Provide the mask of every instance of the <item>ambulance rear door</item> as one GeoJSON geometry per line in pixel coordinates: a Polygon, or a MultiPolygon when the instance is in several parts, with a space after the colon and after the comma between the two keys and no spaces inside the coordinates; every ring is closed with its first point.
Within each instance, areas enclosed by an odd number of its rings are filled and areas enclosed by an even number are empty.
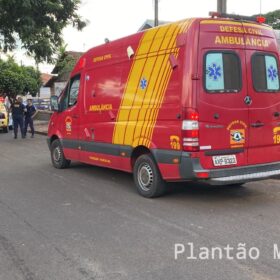
{"type": "Polygon", "coordinates": [[[198,62],[200,78],[197,93],[197,107],[199,118],[199,140],[200,152],[199,156],[202,167],[209,169],[235,167],[247,165],[248,131],[248,107],[245,101],[247,97],[247,81],[244,36],[242,29],[242,24],[236,21],[224,20],[205,20],[200,22],[199,51],[198,62]]]}

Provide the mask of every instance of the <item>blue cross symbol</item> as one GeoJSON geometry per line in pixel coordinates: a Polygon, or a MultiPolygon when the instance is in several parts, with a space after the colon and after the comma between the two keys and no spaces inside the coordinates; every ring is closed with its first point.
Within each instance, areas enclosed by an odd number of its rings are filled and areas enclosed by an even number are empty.
{"type": "Polygon", "coordinates": [[[222,75],[221,70],[222,72],[222,70],[220,66],[215,64],[214,62],[211,66],[208,66],[208,72],[209,78],[215,80],[213,81],[218,81],[218,80],[222,75]]]}
{"type": "Polygon", "coordinates": [[[140,82],[140,86],[142,90],[146,89],[147,85],[147,80],[144,78],[142,78],[140,82]]]}
{"type": "Polygon", "coordinates": [[[278,75],[277,71],[276,67],[275,69],[272,65],[268,68],[267,72],[268,70],[268,77],[273,83],[276,79],[277,80],[278,75]]]}

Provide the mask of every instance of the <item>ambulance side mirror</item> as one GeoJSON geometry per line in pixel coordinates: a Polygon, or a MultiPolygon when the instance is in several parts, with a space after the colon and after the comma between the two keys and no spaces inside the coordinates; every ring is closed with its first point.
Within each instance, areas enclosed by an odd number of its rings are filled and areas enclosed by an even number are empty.
{"type": "Polygon", "coordinates": [[[51,107],[51,111],[57,112],[61,111],[59,110],[60,108],[59,109],[60,105],[59,107],[58,97],[56,96],[51,96],[50,103],[51,107]]]}

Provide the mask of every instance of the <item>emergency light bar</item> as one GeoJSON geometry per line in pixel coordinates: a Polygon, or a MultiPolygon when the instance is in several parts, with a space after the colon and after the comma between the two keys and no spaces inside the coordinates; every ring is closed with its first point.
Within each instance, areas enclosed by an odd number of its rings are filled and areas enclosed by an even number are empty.
{"type": "Polygon", "coordinates": [[[238,20],[254,21],[260,23],[265,23],[266,19],[265,17],[261,16],[245,16],[233,14],[222,13],[216,12],[209,12],[209,14],[212,18],[216,17],[221,18],[228,18],[238,20]]]}

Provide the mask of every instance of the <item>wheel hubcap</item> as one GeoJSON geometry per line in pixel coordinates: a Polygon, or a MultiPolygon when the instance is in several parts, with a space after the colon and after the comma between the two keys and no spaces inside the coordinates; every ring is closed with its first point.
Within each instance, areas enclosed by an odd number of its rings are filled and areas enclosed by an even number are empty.
{"type": "Polygon", "coordinates": [[[138,170],[138,182],[141,188],[145,191],[149,191],[151,186],[153,182],[153,173],[152,169],[149,165],[145,163],[146,164],[141,165],[138,170]]]}
{"type": "Polygon", "coordinates": [[[61,158],[61,151],[59,147],[56,147],[53,152],[53,157],[55,162],[59,162],[61,158]]]}

